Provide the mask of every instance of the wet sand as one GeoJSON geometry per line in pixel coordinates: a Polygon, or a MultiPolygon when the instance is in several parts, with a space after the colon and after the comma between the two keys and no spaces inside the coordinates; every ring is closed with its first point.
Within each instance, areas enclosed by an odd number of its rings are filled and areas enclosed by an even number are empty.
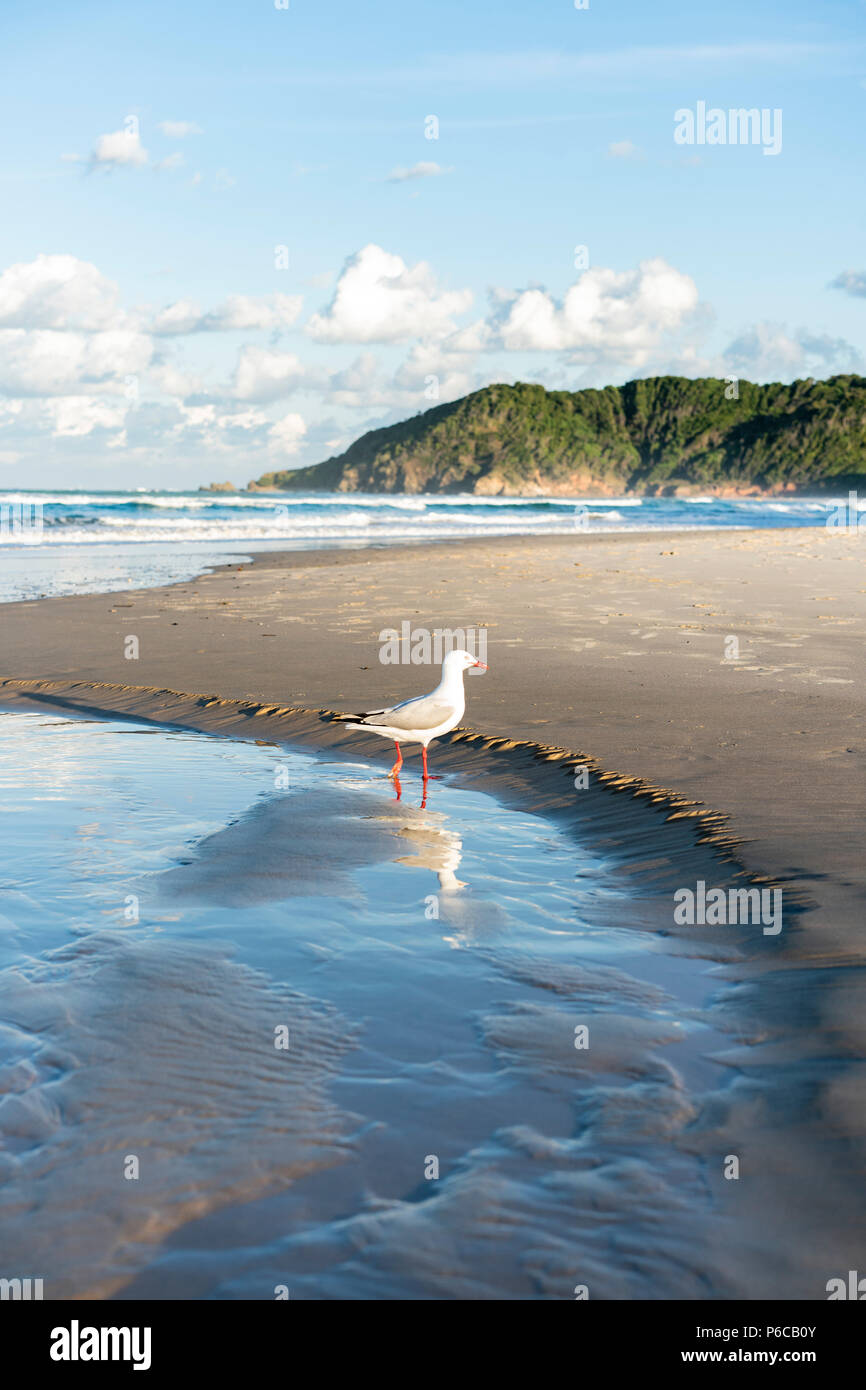
{"type": "MultiPolygon", "coordinates": [[[[466,725],[485,733],[571,749],[610,771],[642,779],[727,814],[748,868],[798,882],[816,905],[811,936],[816,958],[860,956],[854,933],[866,898],[860,827],[864,809],[863,633],[866,614],[866,572],[859,540],[823,530],[476,540],[362,550],[275,553],[167,588],[22,603],[0,607],[1,675],[8,679],[83,681],[156,688],[311,709],[359,710],[430,688],[428,668],[379,664],[379,632],[408,621],[416,628],[487,627],[490,673],[469,680],[466,725]],[[139,638],[138,660],[124,658],[127,636],[139,638]]],[[[345,735],[346,745],[387,760],[386,743],[345,735]]]]}
{"type": "Polygon", "coordinates": [[[78,685],[38,710],[0,716],[0,767],[10,868],[0,916],[0,1131],[0,1214],[13,1267],[40,1269],[48,1298],[269,1298],[283,1284],[294,1298],[571,1298],[579,1280],[599,1299],[821,1298],[828,1278],[857,1265],[860,1174],[854,1159],[857,1075],[818,1006],[817,972],[799,954],[802,915],[788,914],[784,935],[766,936],[754,926],[675,926],[671,892],[684,882],[743,883],[736,860],[693,834],[707,827],[650,792],[641,798],[596,781],[575,797],[561,758],[463,736],[442,750],[450,778],[433,785],[426,810],[408,780],[401,803],[378,772],[332,746],[315,758],[295,745],[341,737],[337,725],[231,702],[151,698],[151,724],[59,716],[52,702],[121,688],[78,685]],[[247,719],[246,733],[285,733],[291,749],[154,727],[160,716],[205,723],[214,734],[247,719]],[[726,1154],[743,1162],[742,1181],[726,1181],[726,1154]],[[543,815],[505,809],[517,801],[545,804],[543,815]],[[434,1184],[422,1176],[431,1153],[442,1164],[434,1184]],[[125,1181],[130,1155],[141,1163],[138,1182],[125,1181]],[[577,1049],[575,1020],[588,1029],[587,1046],[577,1049]],[[292,1043],[275,1051],[281,1027],[292,1043]]]}
{"type": "MultiPolygon", "coordinates": [[[[463,788],[486,789],[501,803],[569,822],[581,844],[633,877],[633,917],[652,916],[653,950],[663,952],[665,989],[697,960],[714,961],[715,990],[702,1005],[731,1045],[712,1044],[708,1058],[732,1075],[724,1094],[709,1090],[661,1124],[663,1164],[669,1161],[671,1136],[712,1175],[722,1154],[743,1154],[748,1182],[737,1186],[738,1239],[722,1239],[711,1260],[720,1277],[709,1296],[820,1297],[826,1279],[855,1266],[863,1230],[856,1195],[862,1183],[866,1074],[863,1060],[862,954],[862,635],[866,587],[859,544],[823,531],[461,542],[383,550],[281,554],[163,589],[10,605],[0,611],[3,652],[0,708],[103,713],[282,745],[309,746],[387,767],[392,751],[382,739],[350,735],[325,712],[357,710],[430,687],[429,668],[379,663],[379,632],[408,620],[416,628],[487,626],[489,674],[468,680],[467,727],[439,743],[431,758],[463,788]],[[671,929],[672,890],[698,878],[744,883],[750,873],[784,885],[786,929],[779,936],[710,927],[671,929]],[[574,789],[572,768],[586,758],[593,770],[587,791],[574,789]],[[123,657],[129,637],[138,638],[138,660],[123,657]]],[[[243,830],[231,826],[210,857],[176,875],[178,890],[209,873],[215,902],[225,898],[223,855],[245,865],[257,893],[264,878],[296,873],[283,828],[266,835],[256,812],[243,830]]],[[[544,1002],[517,1013],[485,1015],[486,1045],[511,1068],[526,1061],[546,1077],[549,1027],[544,1002]]],[[[570,970],[586,961],[542,962],[529,970],[533,990],[568,991],[570,970]]],[[[642,1133],[643,1099],[631,1119],[613,1104],[617,1145],[642,1133]]],[[[673,1282],[655,1296],[702,1297],[697,1286],[673,1282]]],[[[417,757],[404,767],[404,793],[417,800],[417,757]]],[[[610,1207],[623,1215],[621,1175],[611,1188],[610,1207]]],[[[723,1215],[730,1186],[720,1181],[713,1208],[723,1215]]],[[[640,1056],[641,1041],[627,1034],[626,1054],[640,1056]]],[[[527,960],[518,959],[515,980],[527,979],[527,960]]],[[[679,1094],[665,1083],[659,1106],[679,1094]]],[[[604,1296],[631,1296],[617,1283],[604,1296]]],[[[316,852],[301,838],[298,854],[316,852]]]]}

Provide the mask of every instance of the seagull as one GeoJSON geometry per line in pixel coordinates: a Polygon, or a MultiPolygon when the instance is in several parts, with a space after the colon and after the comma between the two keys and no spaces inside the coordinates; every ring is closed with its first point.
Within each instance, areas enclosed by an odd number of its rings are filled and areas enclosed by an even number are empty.
{"type": "Polygon", "coordinates": [[[427,746],[431,741],[455,728],[463,717],[465,706],[463,672],[472,667],[489,668],[466,650],[453,650],[447,654],[442,664],[442,678],[435,690],[428,694],[401,702],[395,706],[351,717],[358,721],[345,724],[347,729],[375,733],[395,741],[397,760],[387,776],[397,779],[403,760],[399,742],[413,742],[422,744],[423,780],[428,781],[427,746]]]}

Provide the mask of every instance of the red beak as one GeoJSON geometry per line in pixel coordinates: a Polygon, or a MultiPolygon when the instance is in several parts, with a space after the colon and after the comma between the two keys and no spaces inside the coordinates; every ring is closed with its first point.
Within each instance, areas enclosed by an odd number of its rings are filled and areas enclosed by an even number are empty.
{"type": "Polygon", "coordinates": [[[485,670],[489,669],[487,664],[479,660],[474,663],[474,666],[479,667],[485,670]]]}

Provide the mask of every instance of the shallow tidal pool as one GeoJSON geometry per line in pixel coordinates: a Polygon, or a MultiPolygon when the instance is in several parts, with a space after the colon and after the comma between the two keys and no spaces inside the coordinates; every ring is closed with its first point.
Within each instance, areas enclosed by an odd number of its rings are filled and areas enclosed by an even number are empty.
{"type": "Polygon", "coordinates": [[[46,1298],[375,1299],[700,1298],[729,1296],[738,1289],[738,1265],[726,1242],[726,1189],[710,1175],[716,1149],[726,1146],[717,1094],[736,1074],[715,1055],[733,1040],[716,1004],[720,953],[676,950],[652,919],[652,892],[561,824],[508,808],[453,776],[432,783],[424,806],[414,768],[405,767],[400,800],[380,771],[360,762],[136,724],[0,712],[0,776],[4,865],[0,887],[0,1209],[4,1274],[44,1278],[46,1298]]]}

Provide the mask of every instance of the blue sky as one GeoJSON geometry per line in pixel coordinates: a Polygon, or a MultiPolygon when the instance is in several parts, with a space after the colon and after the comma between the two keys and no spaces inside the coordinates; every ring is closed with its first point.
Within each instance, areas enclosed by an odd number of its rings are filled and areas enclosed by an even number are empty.
{"type": "Polygon", "coordinates": [[[3,13],[0,35],[8,71],[0,96],[4,140],[0,275],[0,487],[183,487],[321,460],[365,431],[497,380],[531,379],[565,390],[663,372],[772,380],[864,370],[866,297],[862,139],[866,109],[866,6],[858,0],[724,5],[598,0],[517,5],[510,0],[424,3],[239,3],[56,4],[3,13]],[[765,155],[761,144],[677,144],[674,113],[705,108],[781,111],[781,151],[765,155]]]}

